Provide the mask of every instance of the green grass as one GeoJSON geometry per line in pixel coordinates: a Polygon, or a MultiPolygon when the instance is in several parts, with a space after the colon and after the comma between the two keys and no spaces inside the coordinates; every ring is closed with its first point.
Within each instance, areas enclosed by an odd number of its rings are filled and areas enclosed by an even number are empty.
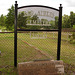
{"type": "MultiPolygon", "coordinates": [[[[10,33],[11,34],[0,34],[0,49],[1,53],[0,60],[0,73],[1,71],[3,75],[4,74],[10,75],[11,71],[13,74],[14,72],[12,72],[12,70],[11,66],[12,68],[14,64],[14,34],[10,33]]],[[[17,58],[19,64],[21,62],[29,61],[37,59],[43,59],[48,58],[36,50],[32,47],[31,47],[22,41],[23,40],[18,39],[18,43],[17,47],[18,46],[17,53],[18,55],[17,56],[18,60],[17,58]]]]}
{"type": "MultiPolygon", "coordinates": [[[[30,37],[30,33],[18,33],[18,38],[17,42],[18,40],[18,44],[17,48],[18,46],[17,53],[18,63],[27,61],[31,61],[37,59],[46,59],[50,58],[42,54],[38,51],[34,48],[37,48],[45,53],[46,53],[50,56],[51,56],[52,59],[56,59],[57,51],[57,33],[47,33],[47,38],[45,39],[31,39],[30,37]],[[27,44],[26,43],[26,42],[32,45],[33,46],[31,46],[27,44]]],[[[10,75],[11,72],[11,75],[16,75],[16,72],[14,70],[14,66],[13,68],[14,62],[14,34],[12,33],[6,33],[4,34],[0,33],[0,49],[1,53],[0,60],[0,70],[1,72],[6,74],[9,75],[10,75]]],[[[75,45],[73,44],[71,44],[67,41],[62,41],[64,40],[68,40],[67,37],[67,35],[62,35],[61,50],[61,60],[63,60],[66,64],[71,65],[74,67],[75,65],[75,45]]],[[[75,70],[73,69],[72,69],[73,71],[75,70]]]]}
{"type": "MultiPolygon", "coordinates": [[[[55,59],[56,59],[57,50],[57,34],[56,32],[55,37],[56,39],[52,39],[53,35],[52,37],[53,33],[48,33],[47,36],[49,38],[43,39],[30,39],[29,32],[28,34],[26,33],[20,33],[19,35],[18,33],[18,38],[25,41],[34,46],[41,50],[44,50],[42,51],[46,52],[55,59]]],[[[62,60],[67,63],[72,64],[74,64],[75,65],[74,61],[75,63],[75,53],[74,55],[75,51],[75,45],[71,44],[67,41],[63,41],[63,39],[61,42],[61,60],[62,60]],[[66,61],[66,59],[67,59],[67,60],[66,61]]],[[[63,38],[64,37],[63,35],[62,39],[63,38]]],[[[65,36],[65,37],[66,37],[67,36],[65,36]]]]}

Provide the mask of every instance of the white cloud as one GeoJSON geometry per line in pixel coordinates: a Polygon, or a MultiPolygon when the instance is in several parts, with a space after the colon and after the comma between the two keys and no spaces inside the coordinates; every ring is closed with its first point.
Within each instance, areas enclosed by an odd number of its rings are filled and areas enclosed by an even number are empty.
{"type": "Polygon", "coordinates": [[[68,7],[75,7],[75,0],[65,0],[67,4],[68,7]]]}

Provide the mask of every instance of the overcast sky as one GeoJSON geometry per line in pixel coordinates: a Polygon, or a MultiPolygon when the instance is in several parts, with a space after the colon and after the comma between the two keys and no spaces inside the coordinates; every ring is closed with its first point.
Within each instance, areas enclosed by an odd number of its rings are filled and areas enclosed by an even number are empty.
{"type": "MultiPolygon", "coordinates": [[[[69,15],[71,10],[72,11],[75,13],[75,0],[17,0],[18,4],[18,7],[29,5],[43,5],[48,6],[59,9],[60,4],[62,4],[63,8],[63,16],[65,14],[69,15]]],[[[8,12],[8,8],[10,8],[12,4],[13,6],[15,4],[15,0],[0,0],[0,16],[2,14],[6,15],[8,12]]]]}

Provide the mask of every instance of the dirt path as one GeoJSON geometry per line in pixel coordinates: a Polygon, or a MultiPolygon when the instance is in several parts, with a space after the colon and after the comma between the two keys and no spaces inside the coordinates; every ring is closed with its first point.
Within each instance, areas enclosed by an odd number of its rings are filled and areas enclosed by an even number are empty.
{"type": "Polygon", "coordinates": [[[43,51],[32,45],[25,41],[20,39],[20,40],[33,48],[39,52],[43,55],[51,59],[52,60],[53,59],[48,53],[43,51]]]}

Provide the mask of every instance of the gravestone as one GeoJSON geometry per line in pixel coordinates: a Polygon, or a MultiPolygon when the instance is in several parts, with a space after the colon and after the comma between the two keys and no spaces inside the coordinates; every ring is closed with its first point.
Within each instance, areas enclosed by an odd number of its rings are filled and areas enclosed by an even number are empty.
{"type": "Polygon", "coordinates": [[[52,60],[50,60],[46,61],[48,60],[43,61],[39,60],[41,61],[32,61],[28,62],[18,63],[18,74],[21,75],[64,75],[64,70],[63,61],[58,61],[54,60],[56,61],[52,60]]]}

